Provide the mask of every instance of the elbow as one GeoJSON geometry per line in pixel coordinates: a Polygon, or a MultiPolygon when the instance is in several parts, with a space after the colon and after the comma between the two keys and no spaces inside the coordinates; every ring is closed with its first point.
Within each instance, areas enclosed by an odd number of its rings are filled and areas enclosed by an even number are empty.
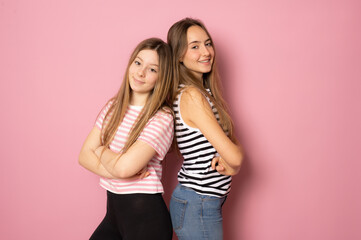
{"type": "Polygon", "coordinates": [[[122,171],[118,171],[120,170],[116,171],[114,175],[115,175],[115,177],[119,179],[124,179],[129,177],[127,175],[126,172],[122,171]]]}
{"type": "Polygon", "coordinates": [[[114,173],[116,178],[123,179],[129,178],[135,175],[136,174],[134,174],[125,166],[120,167],[116,168],[114,173]]]}
{"type": "Polygon", "coordinates": [[[244,155],[242,151],[240,150],[239,150],[236,155],[232,163],[233,163],[232,166],[233,168],[238,169],[241,167],[244,157],[244,155]]]}
{"type": "Polygon", "coordinates": [[[239,162],[239,163],[234,166],[233,167],[231,175],[237,175],[239,173],[242,163],[242,161],[239,162]]]}
{"type": "Polygon", "coordinates": [[[234,162],[234,164],[232,164],[232,168],[233,170],[231,175],[237,175],[239,172],[242,165],[244,159],[244,155],[243,152],[240,151],[237,157],[234,162]]]}
{"type": "Polygon", "coordinates": [[[239,168],[240,168],[242,164],[244,159],[244,155],[243,152],[240,152],[238,159],[237,166],[239,168]]]}
{"type": "Polygon", "coordinates": [[[79,166],[80,164],[83,168],[84,167],[85,161],[84,153],[82,151],[79,155],[78,160],[79,166]]]}
{"type": "Polygon", "coordinates": [[[243,148],[240,146],[238,148],[238,167],[240,168],[244,160],[245,156],[243,148]]]}

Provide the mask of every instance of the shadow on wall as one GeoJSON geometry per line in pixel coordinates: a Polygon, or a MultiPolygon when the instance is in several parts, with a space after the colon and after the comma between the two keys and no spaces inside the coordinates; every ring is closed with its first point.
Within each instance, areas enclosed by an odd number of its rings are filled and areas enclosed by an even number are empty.
{"type": "Polygon", "coordinates": [[[238,175],[234,176],[232,180],[232,188],[230,193],[222,209],[223,213],[223,220],[224,240],[239,240],[239,236],[237,239],[237,236],[243,235],[242,232],[245,227],[242,223],[247,221],[243,217],[243,213],[246,206],[243,200],[247,198],[244,197],[247,192],[248,187],[247,187],[252,175],[251,167],[249,159],[246,157],[243,162],[242,167],[238,175]]]}
{"type": "MultiPolygon", "coordinates": [[[[163,198],[169,209],[169,204],[171,197],[172,193],[174,189],[178,183],[177,178],[177,174],[181,166],[183,161],[182,157],[177,155],[175,152],[172,152],[167,154],[166,158],[163,163],[163,173],[162,182],[164,187],[164,191],[163,198]]],[[[174,232],[173,237],[173,239],[177,239],[177,238],[174,232]]]]}
{"type": "Polygon", "coordinates": [[[222,37],[217,37],[220,39],[214,39],[217,43],[217,56],[218,68],[220,76],[224,98],[229,108],[230,114],[234,123],[234,128],[237,138],[244,149],[245,155],[240,172],[232,178],[232,186],[231,191],[223,207],[223,220],[224,240],[240,240],[239,236],[243,236],[243,232],[245,227],[243,223],[248,221],[244,219],[245,205],[244,200],[250,186],[252,177],[252,164],[251,157],[247,153],[247,148],[245,145],[246,135],[247,133],[241,128],[245,128],[241,113],[236,114],[236,111],[245,112],[240,109],[244,106],[243,99],[243,92],[247,90],[243,88],[243,76],[231,76],[231,68],[237,67],[242,74],[242,55],[231,51],[234,48],[227,46],[231,43],[222,37]],[[230,61],[230,59],[237,59],[237,61],[230,61]],[[235,89],[235,81],[237,86],[235,89]]]}
{"type": "Polygon", "coordinates": [[[162,181],[164,188],[164,193],[163,197],[168,207],[170,200],[171,196],[174,189],[178,183],[177,176],[177,174],[182,164],[183,160],[181,156],[177,156],[176,152],[172,152],[167,154],[165,161],[163,163],[163,174],[162,181]]]}

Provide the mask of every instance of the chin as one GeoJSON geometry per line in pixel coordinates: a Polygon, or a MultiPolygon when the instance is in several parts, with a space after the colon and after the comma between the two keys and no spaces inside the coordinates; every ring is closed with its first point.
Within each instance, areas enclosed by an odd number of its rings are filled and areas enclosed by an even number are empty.
{"type": "Polygon", "coordinates": [[[211,69],[207,69],[201,72],[204,74],[210,73],[212,69],[210,68],[211,69]]]}

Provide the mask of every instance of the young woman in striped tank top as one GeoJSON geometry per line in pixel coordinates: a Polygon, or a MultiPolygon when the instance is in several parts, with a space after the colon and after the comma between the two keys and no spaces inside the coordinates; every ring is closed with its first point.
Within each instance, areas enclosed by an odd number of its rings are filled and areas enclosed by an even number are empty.
{"type": "Polygon", "coordinates": [[[148,239],[171,239],[173,234],[170,215],[162,197],[163,188],[161,183],[162,167],[162,162],[172,142],[173,136],[173,117],[169,102],[169,93],[172,88],[171,50],[167,44],[156,37],[142,41],[135,49],[130,58],[123,82],[116,96],[109,100],[99,115],[95,125],[86,139],[79,156],[79,162],[83,167],[100,176],[100,185],[107,190],[107,213],[103,220],[91,236],[91,240],[126,239],[137,239],[141,240],[148,239]]]}
{"type": "Polygon", "coordinates": [[[231,175],[237,174],[242,162],[243,154],[233,132],[233,125],[220,92],[219,81],[216,64],[214,43],[203,23],[198,20],[187,18],[175,23],[168,32],[168,43],[171,47],[173,56],[173,62],[174,80],[179,89],[174,89],[175,97],[173,108],[175,115],[175,136],[178,148],[184,159],[183,164],[178,174],[179,183],[172,195],[170,209],[173,227],[179,239],[184,240],[212,239],[219,240],[223,238],[221,207],[231,187],[231,175]]]}

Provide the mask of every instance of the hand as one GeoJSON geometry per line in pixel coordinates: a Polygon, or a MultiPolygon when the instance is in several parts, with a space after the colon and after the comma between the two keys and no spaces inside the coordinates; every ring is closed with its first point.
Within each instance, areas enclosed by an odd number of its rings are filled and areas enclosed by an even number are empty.
{"type": "MultiPolygon", "coordinates": [[[[105,148],[104,146],[99,146],[94,152],[94,154],[98,157],[100,164],[101,164],[112,174],[107,168],[107,166],[111,168],[114,168],[114,166],[118,161],[121,156],[121,154],[117,153],[105,148]]],[[[149,176],[150,172],[148,170],[146,165],[143,169],[142,169],[137,173],[132,176],[126,177],[127,178],[122,178],[120,179],[133,180],[140,180],[145,178],[149,176]]]]}
{"type": "Polygon", "coordinates": [[[138,176],[138,179],[142,179],[147,177],[151,174],[150,173],[147,168],[148,167],[145,167],[134,176],[138,176]]]}
{"type": "Polygon", "coordinates": [[[217,170],[218,172],[222,174],[221,172],[225,170],[224,165],[222,163],[225,161],[219,156],[213,158],[211,163],[211,167],[213,170],[217,170]]]}
{"type": "Polygon", "coordinates": [[[237,174],[237,172],[233,169],[226,163],[224,159],[219,156],[216,157],[212,159],[211,168],[216,170],[218,172],[223,175],[231,176],[237,174]]]}

